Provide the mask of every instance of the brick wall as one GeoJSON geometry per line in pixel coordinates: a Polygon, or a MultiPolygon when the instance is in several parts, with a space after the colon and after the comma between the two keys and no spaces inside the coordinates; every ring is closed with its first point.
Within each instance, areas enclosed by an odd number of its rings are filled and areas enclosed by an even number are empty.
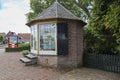
{"type": "Polygon", "coordinates": [[[49,55],[45,56],[46,55],[42,56],[39,56],[39,63],[43,65],[41,66],[45,66],[56,67],[58,66],[57,63],[58,65],[57,61],[57,59],[58,61],[57,56],[47,56],[49,55]]]}
{"type": "Polygon", "coordinates": [[[59,56],[58,59],[58,66],[61,67],[75,67],[82,66],[82,61],[83,63],[82,59],[83,55],[83,33],[82,29],[83,31],[82,27],[83,25],[78,22],[73,21],[69,22],[68,23],[68,35],[69,39],[68,37],[69,41],[68,39],[69,43],[68,41],[69,46],[68,50],[69,49],[68,53],[69,51],[68,55],[64,56],[59,56]]]}
{"type": "Polygon", "coordinates": [[[68,55],[61,56],[63,55],[57,56],[40,56],[40,64],[47,66],[58,67],[66,67],[73,68],[78,67],[83,65],[83,60],[82,62],[83,58],[83,31],[82,27],[83,29],[83,24],[79,23],[81,22],[67,20],[65,21],[66,20],[62,20],[58,22],[64,22],[64,21],[68,23],[68,55]]]}

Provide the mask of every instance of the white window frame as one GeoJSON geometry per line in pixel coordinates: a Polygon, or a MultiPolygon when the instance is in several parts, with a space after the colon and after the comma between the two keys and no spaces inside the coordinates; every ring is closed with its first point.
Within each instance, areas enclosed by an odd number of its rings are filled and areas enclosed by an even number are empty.
{"type": "Polygon", "coordinates": [[[37,41],[37,25],[33,25],[31,26],[31,35],[33,35],[33,37],[35,37],[35,40],[36,40],[36,46],[35,46],[35,44],[34,44],[34,39],[32,39],[32,37],[31,37],[31,42],[32,44],[31,44],[31,52],[37,54],[37,43],[39,42],[37,41]],[[32,29],[35,28],[35,30],[32,29]],[[35,48],[36,47],[36,49],[35,48]],[[33,41],[32,41],[33,40],[33,41]]]}
{"type": "Polygon", "coordinates": [[[39,49],[39,55],[57,55],[57,27],[56,23],[42,23],[40,24],[39,25],[39,47],[40,49],[40,26],[46,24],[44,25],[49,24],[55,24],[55,50],[53,51],[41,50],[39,49]]]}

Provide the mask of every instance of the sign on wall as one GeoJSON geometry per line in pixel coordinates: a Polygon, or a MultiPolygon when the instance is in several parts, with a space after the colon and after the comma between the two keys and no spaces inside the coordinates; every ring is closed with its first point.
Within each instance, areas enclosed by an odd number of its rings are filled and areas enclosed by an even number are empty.
{"type": "Polygon", "coordinates": [[[18,37],[16,36],[10,36],[9,39],[8,43],[9,41],[8,47],[11,48],[17,48],[18,42],[18,37]]]}

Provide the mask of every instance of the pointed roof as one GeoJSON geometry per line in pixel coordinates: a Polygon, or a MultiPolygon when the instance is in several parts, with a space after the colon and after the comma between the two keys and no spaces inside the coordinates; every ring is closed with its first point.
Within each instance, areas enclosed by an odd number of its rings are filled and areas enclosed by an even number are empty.
{"type": "Polygon", "coordinates": [[[79,19],[81,18],[79,18],[73,14],[59,3],[58,3],[56,0],[53,4],[41,13],[39,13],[37,17],[31,21],[26,24],[29,26],[30,26],[30,24],[35,22],[38,21],[42,20],[55,19],[65,19],[76,20],[82,21],[84,23],[82,20],[79,19]]]}
{"type": "Polygon", "coordinates": [[[46,19],[55,18],[59,18],[70,19],[81,20],[79,18],[74,15],[64,7],[56,1],[55,3],[54,3],[47,9],[41,13],[39,14],[38,15],[34,20],[46,19]]]}

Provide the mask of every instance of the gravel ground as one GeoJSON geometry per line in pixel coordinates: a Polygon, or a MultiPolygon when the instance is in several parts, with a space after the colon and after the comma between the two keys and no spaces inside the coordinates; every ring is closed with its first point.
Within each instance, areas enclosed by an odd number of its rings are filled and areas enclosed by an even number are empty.
{"type": "Polygon", "coordinates": [[[24,63],[23,63],[19,60],[21,56],[22,55],[18,52],[12,53],[5,53],[3,49],[0,49],[0,80],[120,80],[120,74],[113,73],[99,70],[87,68],[81,68],[72,70],[70,69],[58,69],[54,68],[44,67],[40,65],[30,66],[25,66],[24,63]]]}
{"type": "Polygon", "coordinates": [[[108,72],[100,70],[88,68],[82,68],[78,69],[75,69],[66,73],[59,78],[59,80],[120,80],[120,74],[112,73],[113,72],[108,72]]]}

